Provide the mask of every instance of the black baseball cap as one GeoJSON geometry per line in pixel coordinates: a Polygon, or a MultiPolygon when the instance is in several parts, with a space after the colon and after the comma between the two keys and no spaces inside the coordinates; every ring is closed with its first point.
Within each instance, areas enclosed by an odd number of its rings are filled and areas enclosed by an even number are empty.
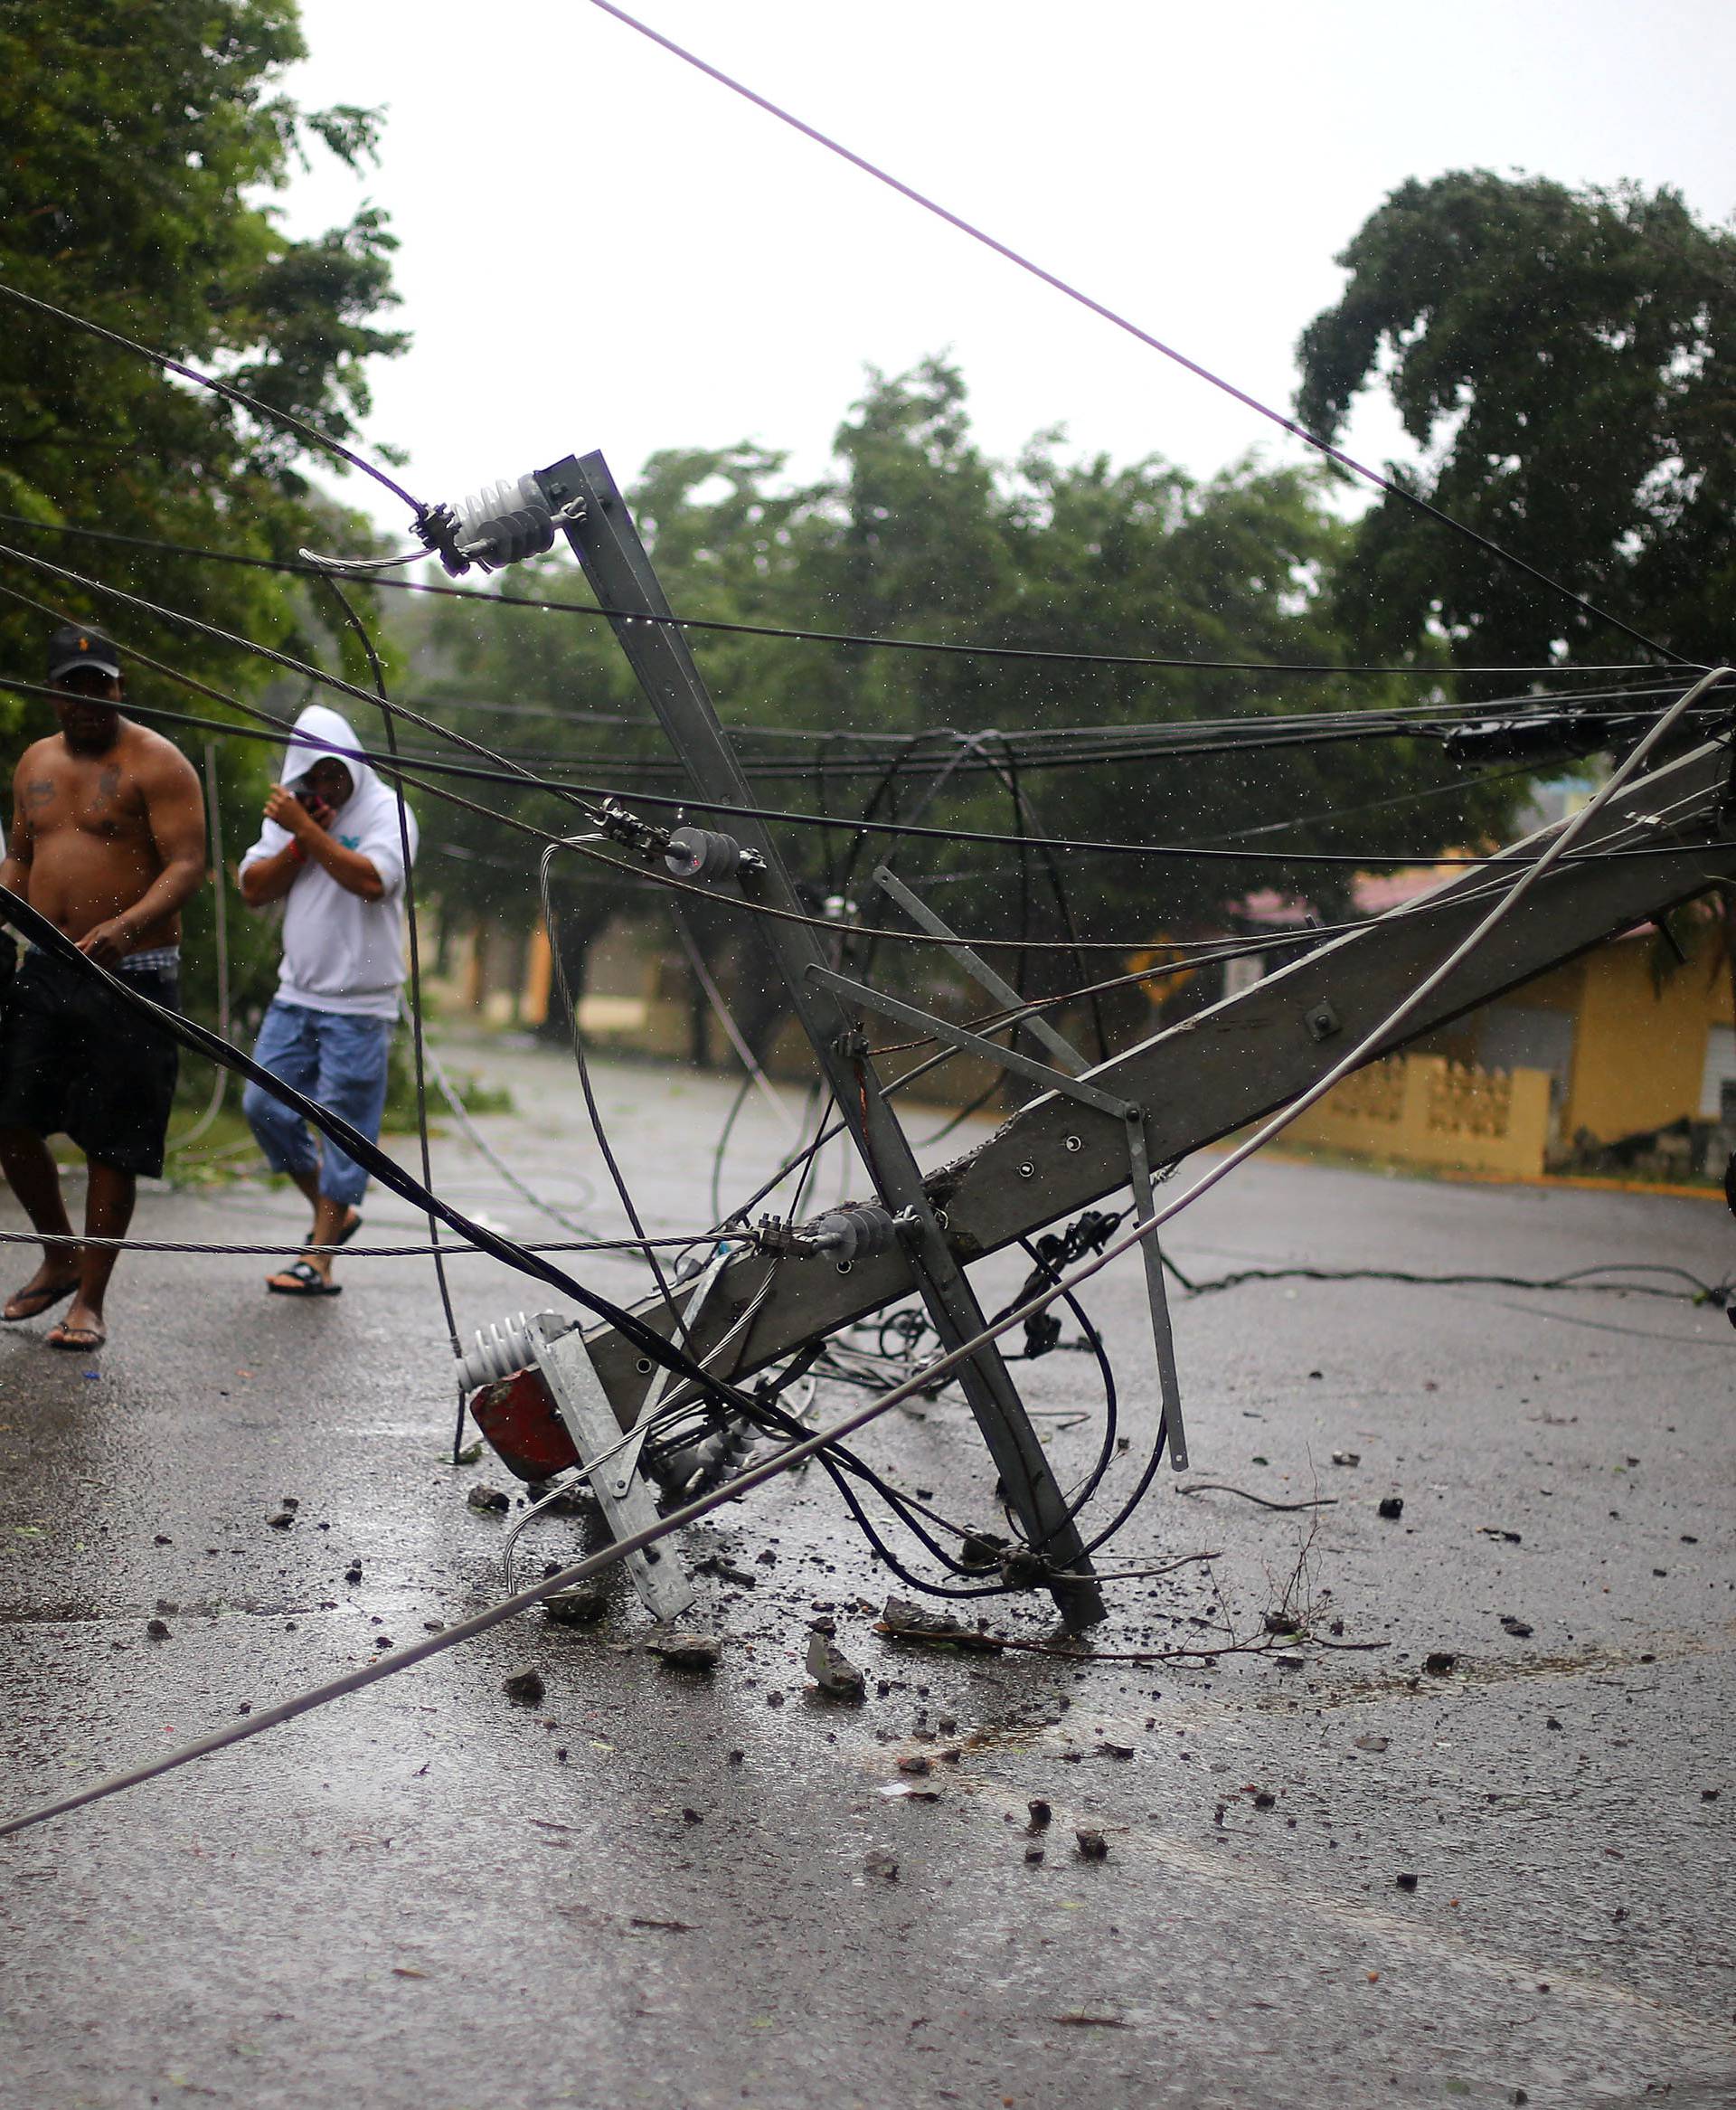
{"type": "Polygon", "coordinates": [[[90,667],[108,677],[119,679],[121,671],[118,648],[106,634],[93,628],[70,624],[58,628],[50,639],[48,648],[48,677],[52,682],[76,667],[90,667]]]}

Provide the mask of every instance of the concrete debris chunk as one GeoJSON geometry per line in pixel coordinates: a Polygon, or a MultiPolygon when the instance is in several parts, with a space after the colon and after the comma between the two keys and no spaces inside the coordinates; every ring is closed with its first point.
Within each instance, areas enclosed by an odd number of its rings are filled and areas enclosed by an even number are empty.
{"type": "Polygon", "coordinates": [[[159,1617],[154,1617],[146,1622],[146,1631],[148,1637],[156,1640],[164,1640],[171,1638],[171,1630],[165,1622],[159,1617]]]}
{"type": "Polygon", "coordinates": [[[1332,1462],[1336,1466],[1353,1468],[1359,1466],[1361,1462],[1361,1452],[1348,1450],[1341,1450],[1332,1452],[1332,1462]]]}
{"type": "Polygon", "coordinates": [[[1385,1752],[1390,1746],[1390,1737],[1375,1733],[1365,1733],[1356,1736],[1354,1740],[1355,1747],[1361,1750],[1376,1754],[1385,1752]]]}
{"type": "Polygon", "coordinates": [[[509,1676],[502,1681],[502,1689],[508,1698],[515,1704],[530,1707],[540,1706],[545,1695],[545,1687],[542,1675],[534,1667],[509,1676]]]}
{"type": "Polygon", "coordinates": [[[657,1657],[665,1668],[697,1672],[711,1672],[718,1667],[722,1653],[721,1643],[714,1638],[691,1632],[678,1632],[652,1638],[645,1644],[648,1652],[657,1657]]]}
{"type": "Polygon", "coordinates": [[[1380,1518],[1386,1520],[1396,1520],[1402,1517],[1404,1504],[1401,1497],[1391,1496],[1380,1500],[1377,1512],[1380,1518]]]}
{"type": "Polygon", "coordinates": [[[1079,1829],[1075,1833],[1078,1853],[1080,1859],[1091,1861],[1100,1861],[1108,1859],[1109,1850],[1108,1841],[1101,1831],[1091,1829],[1079,1829]]]}
{"type": "Polygon", "coordinates": [[[1458,1661],[1455,1652],[1439,1651],[1432,1651],[1426,1656],[1423,1668],[1426,1673],[1431,1676],[1444,1676],[1451,1674],[1458,1661]]]}
{"type": "Polygon", "coordinates": [[[608,1605],[605,1591],[591,1585],[580,1585],[555,1594],[543,1601],[544,1614],[552,1622],[558,1624],[581,1626],[594,1624],[601,1619],[608,1605]]]}
{"type": "Polygon", "coordinates": [[[467,1498],[467,1505],[479,1512],[502,1513],[510,1509],[510,1498],[505,1491],[488,1485],[480,1483],[469,1489],[467,1498]]]}
{"type": "Polygon", "coordinates": [[[889,1596],[875,1631],[900,1641],[944,1645],[988,1652],[999,1651],[1002,1643],[995,1638],[966,1626],[948,1615],[930,1612],[912,1602],[889,1596]]]}
{"type": "Polygon", "coordinates": [[[806,1670],[821,1693],[831,1698],[860,1703],[865,1697],[864,1674],[841,1652],[827,1635],[817,1629],[810,1632],[806,1659],[806,1670]]]}

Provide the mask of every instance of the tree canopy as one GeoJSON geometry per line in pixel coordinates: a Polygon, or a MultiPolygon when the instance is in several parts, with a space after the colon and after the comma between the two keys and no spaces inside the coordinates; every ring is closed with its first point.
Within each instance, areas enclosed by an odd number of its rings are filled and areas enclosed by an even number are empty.
{"type": "MultiPolygon", "coordinates": [[[[1300,343],[1302,421],[1334,438],[1361,392],[1383,386],[1424,458],[1413,488],[1676,653],[1708,660],[1729,650],[1727,613],[1736,584],[1736,232],[1697,222],[1677,192],[1631,185],[1574,190],[1547,180],[1470,171],[1401,185],[1366,222],[1337,260],[1351,275],[1341,299],[1310,324],[1300,343]]],[[[1391,496],[1363,519],[1338,582],[1337,610],[1361,649],[1394,653],[1443,633],[1459,661],[1536,660],[1556,647],[1583,659],[1627,658],[1628,640],[1391,496]]]]}
{"type": "MultiPolygon", "coordinates": [[[[0,0],[0,70],[6,120],[0,156],[0,280],[223,379],[339,440],[351,435],[368,408],[367,361],[400,351],[406,340],[379,320],[391,305],[391,235],[380,213],[364,204],[346,224],[308,240],[289,240],[271,203],[308,153],[331,152],[359,168],[373,146],[375,116],[354,107],[304,112],[279,88],[283,70],[304,54],[295,0],[93,0],[75,9],[0,0]]],[[[65,522],[278,559],[316,537],[326,546],[368,547],[367,529],[314,491],[307,471],[337,467],[294,434],[65,323],[0,302],[0,510],[42,523],[65,522]]],[[[154,599],[265,645],[338,654],[320,610],[298,583],[269,573],[0,526],[0,541],[154,599]]],[[[24,593],[227,689],[258,690],[269,675],[259,660],[5,560],[0,572],[0,673],[37,680],[45,637],[57,618],[11,597],[24,593]]],[[[224,759],[230,837],[253,823],[269,768],[257,750],[233,745],[224,759]]],[[[45,704],[0,693],[0,767],[50,722],[45,704]]],[[[186,695],[141,671],[130,684],[136,696],[186,709],[186,695]]]]}
{"type": "MultiPolygon", "coordinates": [[[[1013,462],[990,459],[973,440],[962,375],[935,358],[900,377],[875,374],[838,430],[835,474],[805,487],[789,485],[778,456],[748,445],[655,455],[628,495],[673,605],[682,614],[958,643],[1338,665],[1347,658],[1328,589],[1348,535],[1316,474],[1241,464],[1204,483],[1156,459],[1125,467],[1064,459],[1056,433],[1041,435],[1013,462]]],[[[914,816],[943,772],[945,788],[920,818],[939,828],[1222,843],[1266,829],[1251,847],[1367,850],[1372,863],[1456,843],[1502,822],[1514,794],[1446,762],[1433,743],[1388,740],[1085,766],[1081,750],[1115,730],[1409,701],[1417,685],[1326,676],[1279,677],[945,656],[693,632],[692,646],[767,806],[842,815],[914,816]],[[1078,728],[1045,767],[1019,757],[1021,736],[1078,728]],[[893,768],[893,743],[930,736],[893,768]]],[[[1061,939],[1056,868],[1085,934],[1133,941],[1222,928],[1227,906],[1251,888],[1276,884],[1331,912],[1343,904],[1343,875],[1300,863],[1205,865],[1063,855],[1053,861],[955,839],[893,842],[788,827],[783,838],[816,899],[847,894],[870,923],[886,920],[868,875],[890,856],[912,882],[939,881],[959,923],[982,934],[1061,939]]],[[[401,640],[420,693],[442,698],[445,722],[632,795],[634,783],[680,788],[668,752],[605,625],[574,617],[448,601],[401,640]]],[[[463,869],[463,899],[528,907],[533,847],[478,817],[448,810],[429,818],[429,848],[463,869]]],[[[563,912],[580,933],[632,904],[563,857],[563,912]]],[[[560,555],[504,581],[502,592],[588,601],[583,578],[560,555]]],[[[479,795],[545,828],[571,830],[572,811],[543,794],[493,785],[479,795]]],[[[1048,956],[1052,989],[1081,979],[1066,955],[1048,956]]]]}
{"type": "MultiPolygon", "coordinates": [[[[303,113],[275,84],[302,50],[294,0],[104,0],[73,10],[0,0],[0,78],[6,80],[7,136],[0,166],[0,279],[222,378],[340,439],[368,409],[365,361],[400,350],[405,340],[376,321],[389,305],[391,234],[372,207],[312,241],[288,240],[270,203],[314,140],[355,166],[372,147],[375,118],[359,109],[303,113]]],[[[117,530],[288,557],[315,527],[302,439],[69,326],[8,306],[0,336],[0,508],[50,523],[66,517],[117,530]]],[[[99,567],[108,580],[148,593],[173,580],[176,603],[208,620],[275,643],[296,629],[297,598],[280,582],[241,569],[186,566],[110,550],[99,567]]],[[[0,648],[14,671],[33,666],[42,619],[0,612],[0,648]]],[[[209,669],[212,653],[179,630],[166,656],[209,669]]],[[[25,535],[28,546],[65,562],[65,545],[25,535]]],[[[79,602],[86,620],[104,620],[105,609],[79,602]]],[[[107,617],[131,632],[136,618],[107,617]]]]}

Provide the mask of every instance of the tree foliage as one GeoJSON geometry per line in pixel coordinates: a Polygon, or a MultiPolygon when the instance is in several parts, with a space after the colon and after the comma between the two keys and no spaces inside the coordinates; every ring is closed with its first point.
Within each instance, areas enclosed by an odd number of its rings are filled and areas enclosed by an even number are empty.
{"type": "MultiPolygon", "coordinates": [[[[984,456],[971,435],[962,376],[943,360],[897,377],[876,374],[837,432],[835,474],[793,488],[777,455],[749,446],[656,455],[628,496],[674,607],[684,615],[964,643],[1336,665],[1347,656],[1327,591],[1348,536],[1315,474],[1241,465],[1201,484],[1165,462],[1067,461],[1052,432],[1005,464],[984,456]]],[[[1222,842],[1259,828],[1297,848],[1367,848],[1372,862],[1461,841],[1503,818],[1510,790],[1477,789],[1425,742],[1379,742],[1100,766],[1036,769],[1006,755],[1021,733],[1079,728],[1082,743],[1113,729],[1392,702],[1416,685],[926,655],[697,632],[689,635],[705,677],[769,806],[837,815],[915,816],[941,829],[1222,842]],[[900,759],[890,744],[924,735],[900,759]]],[[[1056,875],[1084,934],[1131,942],[1216,928],[1250,886],[1291,888],[1329,913],[1343,904],[1343,886],[1308,865],[1154,863],[1062,853],[1053,859],[953,839],[901,842],[787,827],[788,855],[816,900],[844,894],[873,923],[889,913],[870,882],[873,865],[892,858],[914,884],[936,883],[957,922],[983,935],[1063,938],[1056,875]]],[[[451,699],[442,716],[478,737],[565,762],[573,773],[632,792],[630,763],[669,756],[606,626],[571,617],[446,602],[413,654],[419,688],[451,699]]],[[[522,914],[534,847],[474,815],[430,815],[428,838],[462,875],[464,901],[522,914]]],[[[656,896],[623,899],[562,858],[563,911],[580,938],[624,910],[667,920],[656,896]]],[[[548,828],[571,829],[572,813],[544,795],[489,787],[481,796],[548,828]]],[[[504,588],[586,601],[583,579],[561,558],[504,588]]],[[[1051,989],[1080,979],[1076,960],[1048,952],[1028,963],[1051,989]]],[[[877,970],[920,971],[916,960],[882,953],[877,970]]]]}
{"type": "MultiPolygon", "coordinates": [[[[1676,192],[1629,185],[1574,191],[1553,182],[1472,171],[1401,185],[1369,219],[1337,260],[1351,275],[1340,301],[1313,321],[1301,340],[1300,416],[1316,431],[1335,436],[1360,392],[1384,386],[1424,459],[1413,480],[1420,493],[1674,650],[1700,660],[1728,650],[1727,612],[1736,583],[1736,232],[1698,223],[1676,192]]],[[[1339,582],[1338,610],[1360,648],[1382,653],[1411,648],[1430,633],[1444,633],[1459,661],[1535,660],[1554,647],[1593,660],[1628,657],[1626,639],[1390,496],[1363,518],[1339,582]]]]}
{"type": "MultiPolygon", "coordinates": [[[[375,117],[353,107],[306,113],[279,90],[281,72],[303,52],[295,0],[94,0],[75,9],[0,0],[0,91],[5,119],[0,152],[0,280],[223,378],[338,439],[351,435],[368,407],[366,361],[399,351],[405,340],[379,324],[389,306],[391,236],[380,213],[365,205],[346,224],[304,241],[288,239],[271,203],[309,150],[329,151],[358,167],[373,147],[375,117]]],[[[6,303],[0,328],[0,511],[282,559],[316,535],[327,546],[367,547],[366,529],[315,493],[302,439],[72,327],[6,303]]],[[[269,574],[0,527],[0,540],[182,610],[262,644],[339,654],[322,611],[298,586],[269,574]]],[[[52,615],[0,593],[0,672],[38,679],[43,639],[61,612],[107,624],[119,638],[227,689],[258,690],[266,677],[259,661],[4,559],[0,587],[51,605],[52,615]]],[[[230,839],[252,826],[268,766],[257,750],[232,746],[225,758],[230,839]]],[[[50,722],[44,704],[0,695],[0,767],[50,722]]],[[[130,684],[139,699],[187,708],[184,693],[140,671],[130,684]]]]}

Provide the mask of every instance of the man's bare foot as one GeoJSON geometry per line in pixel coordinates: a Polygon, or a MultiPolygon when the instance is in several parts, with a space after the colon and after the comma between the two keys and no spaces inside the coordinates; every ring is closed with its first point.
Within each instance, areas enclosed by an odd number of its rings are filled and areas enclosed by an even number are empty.
{"type": "Polygon", "coordinates": [[[0,1320],[13,1323],[35,1318],[51,1310],[78,1288],[80,1277],[76,1269],[69,1274],[58,1269],[55,1263],[45,1260],[31,1279],[9,1298],[0,1314],[0,1320]]]}
{"type": "Polygon", "coordinates": [[[80,1297],[75,1300],[65,1317],[48,1331],[45,1339],[48,1347],[68,1352],[93,1352],[101,1348],[106,1340],[106,1329],[101,1310],[80,1297]]]}

